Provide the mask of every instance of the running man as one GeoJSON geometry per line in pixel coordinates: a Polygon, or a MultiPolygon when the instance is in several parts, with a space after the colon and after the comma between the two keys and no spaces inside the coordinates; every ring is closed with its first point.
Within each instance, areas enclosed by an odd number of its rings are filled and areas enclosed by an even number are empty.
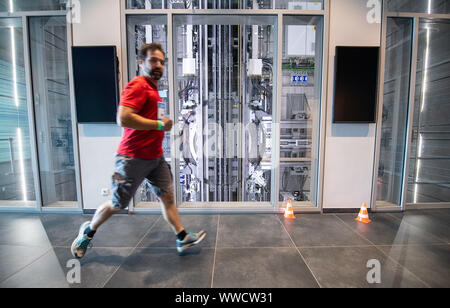
{"type": "Polygon", "coordinates": [[[178,211],[175,205],[174,198],[173,176],[163,154],[162,145],[165,132],[172,129],[173,123],[171,119],[164,117],[165,108],[157,89],[158,82],[164,73],[165,53],[161,45],[157,43],[143,45],[139,53],[139,65],[141,69],[142,75],[135,78],[125,87],[120,101],[117,119],[118,124],[124,128],[123,138],[117,151],[115,163],[115,172],[112,178],[112,200],[108,201],[99,207],[92,220],[81,225],[78,236],[72,244],[71,251],[75,258],[82,258],[99,227],[115,214],[126,208],[140,185],[145,178],[149,180],[153,192],[162,202],[162,210],[164,218],[171,226],[176,236],[177,249],[179,253],[201,242],[206,237],[206,232],[187,233],[181,223],[178,211]]]}

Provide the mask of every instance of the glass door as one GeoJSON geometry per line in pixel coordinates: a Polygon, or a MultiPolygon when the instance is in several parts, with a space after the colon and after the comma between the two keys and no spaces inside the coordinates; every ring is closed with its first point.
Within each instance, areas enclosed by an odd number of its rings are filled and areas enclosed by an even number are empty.
{"type": "Polygon", "coordinates": [[[184,207],[219,207],[224,208],[271,207],[273,174],[272,157],[272,130],[276,91],[276,72],[277,20],[275,16],[209,15],[175,15],[173,21],[174,69],[175,95],[174,93],[176,128],[175,133],[177,137],[175,144],[177,203],[184,207]]]}
{"type": "Polygon", "coordinates": [[[282,80],[280,126],[280,189],[278,200],[282,201],[291,200],[295,206],[317,206],[317,179],[319,160],[319,141],[321,89],[323,58],[323,16],[285,16],[283,28],[284,33],[282,63],[282,80]]]}
{"type": "Polygon", "coordinates": [[[25,67],[24,44],[24,34],[22,26],[22,18],[1,18],[0,23],[0,175],[0,206],[14,207],[19,206],[36,206],[36,195],[32,159],[32,139],[29,125],[27,93],[25,67]]]}
{"type": "Polygon", "coordinates": [[[378,166],[378,174],[376,186],[376,204],[377,208],[382,208],[388,206],[401,206],[401,202],[403,190],[403,179],[406,147],[407,143],[408,116],[409,108],[411,71],[413,19],[409,18],[387,18],[386,51],[383,102],[380,147],[380,156],[378,166]]]}
{"type": "Polygon", "coordinates": [[[56,16],[52,17],[29,17],[29,35],[33,89],[34,106],[36,126],[40,176],[42,196],[42,207],[77,207],[77,190],[75,170],[74,140],[72,130],[68,61],[67,25],[65,16],[56,16]]]}
{"type": "Polygon", "coordinates": [[[418,43],[417,72],[415,94],[415,100],[412,129],[411,151],[409,164],[406,203],[411,204],[421,204],[425,205],[450,203],[450,89],[449,85],[450,75],[450,20],[444,20],[420,19],[418,43]]]}

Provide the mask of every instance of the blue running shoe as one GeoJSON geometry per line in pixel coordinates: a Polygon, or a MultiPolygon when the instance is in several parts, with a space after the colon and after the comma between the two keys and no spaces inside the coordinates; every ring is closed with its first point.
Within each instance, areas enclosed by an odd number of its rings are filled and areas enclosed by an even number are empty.
{"type": "Polygon", "coordinates": [[[177,243],[177,249],[180,254],[189,248],[200,243],[205,237],[206,236],[206,232],[202,230],[201,232],[195,233],[190,232],[185,236],[184,240],[181,241],[177,239],[176,241],[177,243]]]}
{"type": "Polygon", "coordinates": [[[78,259],[79,259],[83,258],[87,250],[90,245],[92,238],[90,238],[85,234],[85,230],[89,227],[90,223],[90,221],[86,221],[88,222],[83,223],[80,228],[78,237],[75,239],[71,247],[71,251],[73,256],[78,259]]]}

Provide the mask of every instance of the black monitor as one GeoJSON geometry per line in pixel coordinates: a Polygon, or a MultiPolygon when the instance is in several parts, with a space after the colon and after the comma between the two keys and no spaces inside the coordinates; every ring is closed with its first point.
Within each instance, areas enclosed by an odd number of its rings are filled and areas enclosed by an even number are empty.
{"type": "Polygon", "coordinates": [[[77,121],[79,123],[116,123],[116,118],[117,108],[119,101],[118,59],[115,46],[77,46],[72,48],[73,67],[77,121]]]}
{"type": "Polygon", "coordinates": [[[336,66],[333,117],[333,123],[376,123],[377,92],[379,57],[379,47],[348,47],[338,46],[336,49],[336,66]]]}

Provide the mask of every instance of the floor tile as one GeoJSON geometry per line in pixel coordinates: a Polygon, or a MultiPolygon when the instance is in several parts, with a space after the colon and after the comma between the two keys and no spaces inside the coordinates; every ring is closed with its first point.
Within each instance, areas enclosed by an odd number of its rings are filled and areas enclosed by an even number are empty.
{"type": "Polygon", "coordinates": [[[0,282],[24,268],[26,266],[45,254],[49,249],[45,247],[16,246],[12,246],[0,245],[0,282]]]}
{"type": "Polygon", "coordinates": [[[348,228],[343,222],[333,215],[301,214],[296,214],[296,220],[285,220],[280,216],[281,220],[297,246],[301,247],[318,246],[346,246],[367,245],[371,245],[370,243],[348,228]]]}
{"type": "Polygon", "coordinates": [[[413,288],[418,287],[426,287],[423,283],[411,273],[399,265],[387,258],[384,254],[374,247],[350,247],[346,248],[334,247],[328,247],[324,248],[299,248],[314,275],[318,280],[322,287],[329,288],[372,288],[383,287],[392,288],[409,287],[413,288]],[[367,282],[367,274],[372,269],[367,267],[368,261],[373,259],[378,260],[381,265],[381,271],[380,276],[381,280],[381,284],[371,284],[367,282]]]}
{"type": "Polygon", "coordinates": [[[39,215],[31,214],[0,213],[0,245],[36,246],[42,247],[51,248],[51,244],[43,226],[39,218],[39,215]]]}
{"type": "Polygon", "coordinates": [[[0,283],[0,288],[68,288],[69,286],[66,278],[65,269],[60,264],[53,250],[50,250],[49,252],[31,264],[27,266],[19,272],[0,283]]]}
{"type": "Polygon", "coordinates": [[[355,221],[355,216],[350,214],[342,214],[336,215],[340,218],[352,229],[376,245],[420,244],[442,243],[443,241],[427,232],[404,222],[386,213],[375,213],[370,215],[371,223],[366,224],[355,221]]]}
{"type": "Polygon", "coordinates": [[[310,287],[318,287],[318,285],[299,254],[296,248],[224,248],[222,249],[217,249],[214,276],[214,287],[221,288],[287,288],[310,287]]]}
{"type": "Polygon", "coordinates": [[[41,214],[40,217],[43,226],[52,245],[55,246],[71,246],[74,239],[77,235],[81,224],[92,219],[92,215],[68,214],[41,214]]]}
{"type": "Polygon", "coordinates": [[[126,259],[124,263],[107,284],[106,287],[119,288],[135,287],[150,288],[209,288],[211,284],[213,259],[214,259],[214,249],[202,249],[199,247],[195,247],[188,253],[182,256],[177,255],[176,249],[169,249],[165,248],[159,249],[136,249],[134,253],[126,259]]]}
{"type": "Polygon", "coordinates": [[[386,254],[394,259],[416,275],[430,286],[436,288],[450,288],[450,245],[421,245],[419,246],[400,246],[380,247],[386,254]]]}
{"type": "Polygon", "coordinates": [[[160,215],[115,215],[103,225],[98,230],[92,242],[95,247],[135,247],[151,227],[160,217],[160,215]]]}
{"type": "Polygon", "coordinates": [[[450,242],[450,216],[441,210],[427,210],[423,211],[408,211],[404,213],[394,213],[390,215],[396,217],[404,222],[408,223],[425,231],[441,239],[446,242],[450,242]]]}
{"type": "MultiPolygon", "coordinates": [[[[70,287],[77,288],[97,288],[101,287],[120,265],[124,262],[126,258],[132,250],[132,248],[97,248],[93,248],[88,250],[84,258],[80,260],[81,269],[80,278],[80,283],[76,283],[70,284],[70,287]]],[[[68,261],[74,259],[71,254],[69,248],[54,248],[55,255],[57,256],[61,268],[63,268],[66,275],[74,267],[68,266],[68,261]]]]}
{"type": "MultiPolygon", "coordinates": [[[[207,235],[201,244],[202,248],[215,248],[217,229],[218,215],[181,215],[181,220],[184,227],[188,232],[197,232],[201,230],[206,231],[207,235]]],[[[153,247],[176,247],[176,237],[173,230],[165,220],[161,218],[152,229],[139,246],[144,248],[153,247]]]]}
{"type": "Polygon", "coordinates": [[[217,247],[292,247],[293,245],[291,240],[285,229],[276,215],[220,215],[218,240],[217,247]]]}

